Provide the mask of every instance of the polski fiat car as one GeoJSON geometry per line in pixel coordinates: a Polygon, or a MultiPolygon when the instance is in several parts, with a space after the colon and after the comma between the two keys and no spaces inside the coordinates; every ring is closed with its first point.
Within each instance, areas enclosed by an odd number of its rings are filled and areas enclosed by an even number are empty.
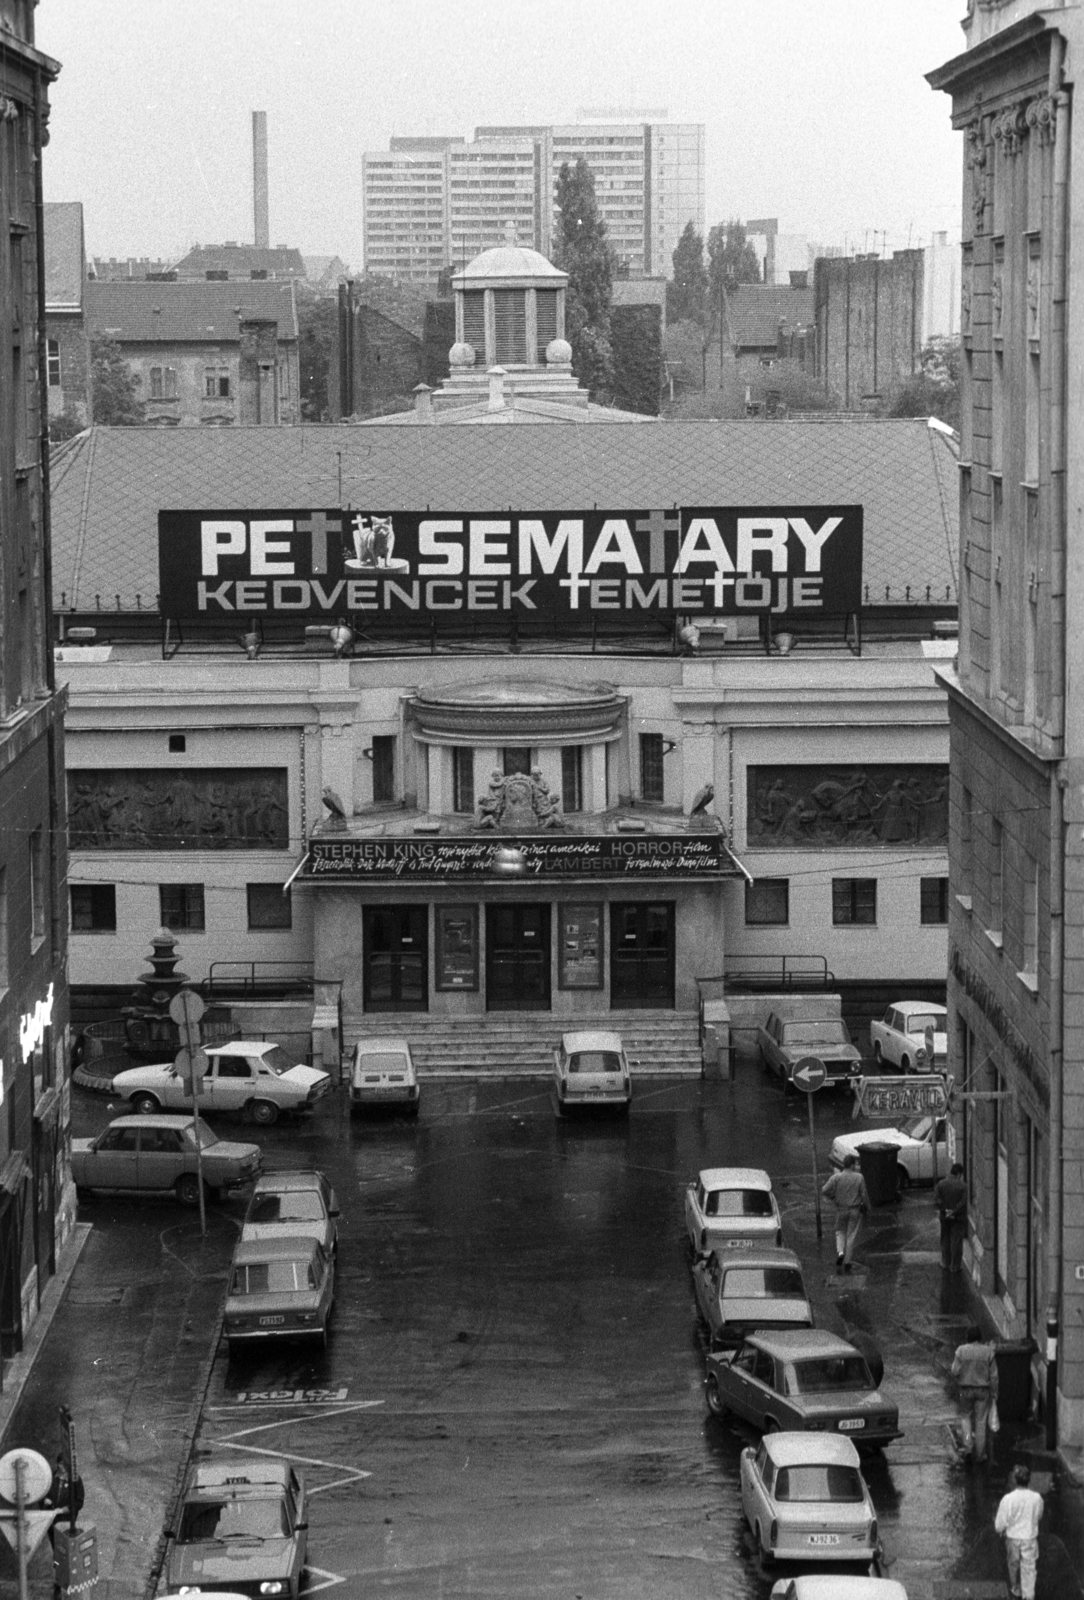
{"type": "Polygon", "coordinates": [[[304,1478],[284,1459],[258,1455],[197,1459],[187,1472],[175,1529],[167,1530],[166,1583],[183,1594],[213,1593],[221,1600],[228,1594],[264,1597],[297,1597],[307,1554],[307,1508],[304,1478]]]}
{"type": "Polygon", "coordinates": [[[334,1298],[334,1261],[319,1242],[299,1235],[239,1242],[234,1253],[224,1315],[224,1327],[231,1354],[247,1345],[290,1339],[314,1339],[324,1346],[334,1298]]]}
{"type": "Polygon", "coordinates": [[[898,1406],[880,1392],[863,1355],[845,1339],[818,1329],[794,1328],[752,1333],[733,1353],[713,1353],[708,1355],[705,1385],[708,1408],[717,1418],[736,1417],[764,1431],[818,1431],[845,1434],[860,1448],[878,1449],[900,1437],[898,1406]]]}

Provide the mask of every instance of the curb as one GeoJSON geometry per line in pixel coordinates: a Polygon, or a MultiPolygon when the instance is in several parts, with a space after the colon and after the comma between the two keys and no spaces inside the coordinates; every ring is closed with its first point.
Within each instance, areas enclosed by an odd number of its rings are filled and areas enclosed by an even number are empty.
{"type": "Polygon", "coordinates": [[[31,1374],[34,1362],[56,1314],[92,1229],[92,1224],[75,1223],[61,1251],[56,1272],[46,1285],[37,1317],[31,1326],[22,1350],[12,1359],[4,1379],[4,1388],[0,1398],[0,1442],[4,1437],[31,1374]]]}
{"type": "Polygon", "coordinates": [[[112,1094],[112,1077],[107,1079],[89,1072],[85,1067],[76,1067],[71,1074],[72,1081],[77,1084],[92,1091],[104,1094],[112,1094]]]}

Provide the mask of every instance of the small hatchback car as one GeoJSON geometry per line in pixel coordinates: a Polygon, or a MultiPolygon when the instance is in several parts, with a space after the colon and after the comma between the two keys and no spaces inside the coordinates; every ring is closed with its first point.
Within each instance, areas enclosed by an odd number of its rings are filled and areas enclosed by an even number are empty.
{"type": "Polygon", "coordinates": [[[327,1329],[334,1298],[334,1262],[318,1241],[300,1235],[240,1242],[235,1249],[224,1315],[225,1331],[231,1353],[249,1343],[286,1338],[314,1338],[326,1345],[327,1329]]]}
{"type": "Polygon", "coordinates": [[[337,1220],[339,1213],[337,1198],[324,1174],[316,1170],[268,1172],[257,1181],[246,1212],[241,1234],[241,1242],[267,1238],[302,1236],[317,1240],[330,1256],[337,1250],[337,1220]]]}
{"type": "Polygon", "coordinates": [[[737,1346],[753,1330],[813,1326],[813,1316],[798,1257],[793,1251],[777,1248],[744,1248],[730,1246],[698,1257],[693,1264],[693,1282],[698,1308],[707,1325],[713,1349],[737,1346]]]}
{"type": "Polygon", "coordinates": [[[854,1561],[870,1566],[879,1553],[877,1518],[854,1445],[847,1439],[829,1433],[779,1432],[766,1435],[757,1448],[743,1449],[740,1466],[742,1512],[765,1560],[854,1561]]]}
{"type": "Polygon", "coordinates": [[[737,1240],[749,1240],[765,1245],[782,1245],[782,1229],[780,1215],[768,1173],[764,1169],[736,1168],[705,1168],[685,1191],[685,1212],[687,1232],[694,1251],[704,1252],[737,1240]]]}
{"type": "Polygon", "coordinates": [[[894,1580],[869,1576],[830,1574],[821,1573],[781,1579],[772,1587],[770,1600],[909,1600],[904,1586],[894,1580]]]}
{"type": "Polygon", "coordinates": [[[554,1053],[554,1076],[558,1116],[575,1107],[601,1106],[627,1112],[631,1101],[631,1076],[621,1037],[615,1032],[598,1030],[565,1033],[554,1053]]]}
{"type": "Polygon", "coordinates": [[[721,1419],[731,1414],[764,1431],[820,1431],[846,1434],[859,1448],[879,1448],[900,1437],[898,1406],[879,1392],[863,1355],[844,1339],[817,1329],[796,1328],[751,1334],[735,1352],[708,1354],[705,1386],[708,1408],[721,1419]]]}
{"type": "Polygon", "coordinates": [[[162,1114],[117,1117],[95,1138],[73,1139],[71,1161],[73,1179],[80,1197],[98,1190],[145,1192],[173,1192],[182,1203],[195,1206],[199,1201],[199,1173],[201,1169],[205,1191],[222,1194],[255,1180],[263,1169],[260,1146],[219,1140],[202,1119],[197,1124],[192,1116],[162,1114]]]}
{"type": "Polygon", "coordinates": [[[413,1115],[417,1115],[420,1102],[420,1092],[409,1043],[404,1037],[368,1037],[355,1044],[352,1062],[350,1084],[350,1112],[370,1107],[399,1107],[413,1115]]]}
{"type": "Polygon", "coordinates": [[[297,1597],[307,1552],[307,1513],[304,1480],[289,1463],[279,1458],[223,1457],[195,1461],[185,1480],[176,1528],[167,1531],[166,1583],[179,1592],[297,1597]]]}

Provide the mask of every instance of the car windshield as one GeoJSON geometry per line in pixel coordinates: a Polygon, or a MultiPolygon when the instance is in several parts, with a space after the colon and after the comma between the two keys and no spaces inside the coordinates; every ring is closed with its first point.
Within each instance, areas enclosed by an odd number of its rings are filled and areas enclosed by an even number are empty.
{"type": "Polygon", "coordinates": [[[821,1044],[846,1044],[850,1042],[842,1020],[825,1020],[789,1023],[784,1024],[783,1035],[785,1044],[809,1046],[821,1044]]]}
{"type": "Polygon", "coordinates": [[[322,1221],[325,1213],[320,1195],[315,1191],[286,1191],[279,1193],[261,1193],[254,1196],[248,1221],[254,1223],[270,1223],[284,1221],[322,1221]]]}
{"type": "Polygon", "coordinates": [[[807,1394],[843,1390],[867,1391],[875,1388],[865,1360],[859,1355],[813,1358],[786,1367],[786,1388],[789,1395],[807,1394]]]}
{"type": "Polygon", "coordinates": [[[621,1058],[616,1052],[604,1051],[586,1051],[570,1055],[568,1059],[568,1069],[570,1073],[604,1074],[621,1072],[621,1058]]]}
{"type": "Polygon", "coordinates": [[[405,1072],[407,1065],[406,1058],[400,1053],[367,1053],[358,1055],[356,1063],[358,1070],[366,1072],[405,1072]]]}
{"type": "Polygon", "coordinates": [[[926,1117],[910,1119],[902,1124],[900,1131],[917,1142],[922,1142],[929,1138],[933,1119],[926,1117]]]}
{"type": "Polygon", "coordinates": [[[725,1275],[723,1292],[727,1298],[756,1299],[794,1298],[802,1300],[806,1299],[801,1270],[789,1267],[744,1267],[730,1269],[725,1275]]]}
{"type": "Polygon", "coordinates": [[[238,1265],[235,1269],[231,1293],[235,1295],[250,1295],[314,1290],[317,1286],[315,1272],[311,1262],[293,1259],[278,1259],[268,1262],[260,1262],[238,1265]]]}
{"type": "Polygon", "coordinates": [[[277,1076],[292,1070],[296,1064],[287,1054],[281,1046],[276,1045],[262,1055],[262,1062],[273,1071],[277,1076]]]}
{"type": "Polygon", "coordinates": [[[198,1138],[201,1148],[206,1149],[218,1143],[217,1137],[202,1119],[198,1124],[198,1138]]]}
{"type": "Polygon", "coordinates": [[[931,1013],[922,1014],[914,1014],[906,1018],[906,1031],[910,1033],[923,1034],[928,1026],[936,1033],[945,1031],[945,1018],[931,1013]]]}
{"type": "Polygon", "coordinates": [[[860,1473],[851,1466],[817,1464],[783,1467],[777,1475],[774,1492],[776,1500],[782,1502],[808,1502],[861,1503],[864,1498],[860,1473]]]}
{"type": "Polygon", "coordinates": [[[728,1190],[709,1191],[706,1196],[705,1215],[725,1217],[748,1216],[760,1217],[773,1215],[771,1194],[761,1190],[728,1190]]]}
{"type": "Polygon", "coordinates": [[[278,1499],[246,1499],[217,1502],[197,1501],[185,1503],[178,1533],[178,1543],[190,1543],[243,1537],[262,1538],[288,1537],[290,1532],[285,1505],[278,1499]]]}

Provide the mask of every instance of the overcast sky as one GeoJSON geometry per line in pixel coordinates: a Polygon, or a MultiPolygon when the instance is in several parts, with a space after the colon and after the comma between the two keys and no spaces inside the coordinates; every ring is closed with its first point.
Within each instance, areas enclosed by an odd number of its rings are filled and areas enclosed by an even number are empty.
{"type": "Polygon", "coordinates": [[[362,264],[361,152],[385,147],[391,133],[471,134],[476,124],[575,120],[579,107],[666,107],[670,120],[706,124],[707,221],[777,215],[781,231],[859,250],[924,243],[936,229],[958,236],[961,184],[959,141],[949,126],[949,99],[930,90],[922,74],[962,51],[964,0],[455,0],[95,0],[40,0],[36,43],[64,66],[52,93],[51,140],[45,154],[45,199],[83,201],[88,255],[176,257],[194,242],[252,241],[251,110],[268,112],[271,240],[362,264]]]}

